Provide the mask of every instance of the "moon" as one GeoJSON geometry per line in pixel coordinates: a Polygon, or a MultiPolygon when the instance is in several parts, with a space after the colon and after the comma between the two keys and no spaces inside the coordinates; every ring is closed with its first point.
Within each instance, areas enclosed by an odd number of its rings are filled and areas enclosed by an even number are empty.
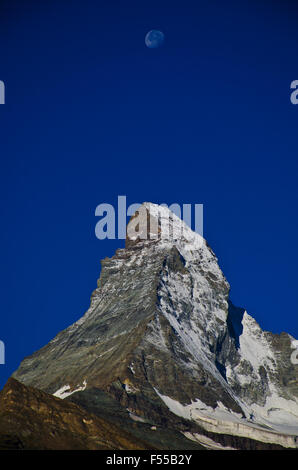
{"type": "Polygon", "coordinates": [[[158,30],[152,30],[148,32],[145,37],[145,43],[148,48],[156,48],[161,47],[164,41],[164,33],[158,30]]]}

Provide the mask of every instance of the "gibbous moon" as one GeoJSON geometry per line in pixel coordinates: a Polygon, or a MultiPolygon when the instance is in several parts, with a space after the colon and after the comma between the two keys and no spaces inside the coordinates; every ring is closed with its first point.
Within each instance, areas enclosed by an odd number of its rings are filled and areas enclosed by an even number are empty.
{"type": "Polygon", "coordinates": [[[161,31],[155,30],[150,30],[146,35],[145,39],[145,43],[148,48],[157,48],[161,46],[163,46],[162,45],[164,41],[164,35],[161,31]]]}

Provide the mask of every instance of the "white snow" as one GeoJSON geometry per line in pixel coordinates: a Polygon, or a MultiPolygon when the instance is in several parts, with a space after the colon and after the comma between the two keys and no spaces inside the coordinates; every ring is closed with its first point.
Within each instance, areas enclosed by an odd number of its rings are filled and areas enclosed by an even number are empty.
{"type": "Polygon", "coordinates": [[[65,385],[63,386],[54,393],[53,395],[59,398],[64,399],[69,396],[76,392],[83,391],[86,389],[87,383],[88,382],[84,381],[82,386],[77,386],[77,388],[73,390],[72,391],[70,385],[65,385]]]}
{"type": "Polygon", "coordinates": [[[137,392],[138,391],[133,385],[128,383],[124,383],[125,390],[128,394],[132,393],[133,394],[137,392]]]}
{"type": "MultiPolygon", "coordinates": [[[[298,436],[298,417],[297,402],[291,400],[287,400],[277,394],[275,390],[271,395],[267,397],[264,407],[256,404],[251,405],[251,409],[252,409],[257,421],[260,423],[270,427],[275,430],[275,431],[298,436]]],[[[270,388],[274,390],[274,386],[270,388]]]]}
{"type": "Polygon", "coordinates": [[[126,410],[129,412],[129,417],[134,421],[139,422],[146,423],[146,420],[145,420],[141,417],[136,414],[129,409],[126,410]]]}
{"type": "Polygon", "coordinates": [[[214,409],[204,404],[201,400],[197,399],[188,405],[184,405],[173,399],[160,393],[156,388],[156,392],[172,413],[189,420],[192,420],[196,422],[207,431],[217,433],[223,433],[245,437],[257,440],[266,443],[275,443],[290,448],[298,448],[298,443],[295,436],[289,435],[285,432],[278,432],[273,429],[267,429],[260,424],[252,423],[244,419],[240,415],[225,408],[223,404],[219,402],[217,408],[214,409]]]}
{"type": "Polygon", "coordinates": [[[261,329],[254,319],[249,315],[245,311],[242,322],[243,327],[243,331],[240,337],[240,352],[243,357],[250,362],[256,372],[260,368],[258,367],[266,365],[270,369],[274,370],[275,358],[270,346],[263,333],[261,329]]]}
{"type": "MultiPolygon", "coordinates": [[[[164,205],[159,205],[151,203],[146,202],[142,205],[149,210],[151,216],[159,220],[160,221],[161,235],[161,240],[166,241],[176,241],[183,240],[186,250],[198,249],[202,247],[204,243],[203,237],[199,234],[195,232],[182,220],[173,213],[169,208],[164,205]]],[[[156,235],[154,232],[153,240],[156,235]]]]}
{"type": "MultiPolygon", "coordinates": [[[[182,349],[190,354],[186,367],[195,369],[198,363],[210,372],[225,387],[229,387],[215,365],[215,356],[210,350],[210,340],[214,341],[216,337],[222,336],[226,327],[227,309],[226,295],[228,291],[228,285],[215,260],[210,253],[210,260],[207,264],[207,255],[201,255],[201,261],[198,265],[192,262],[186,262],[187,274],[170,272],[165,266],[158,292],[160,313],[166,318],[177,333],[182,349]],[[204,266],[205,260],[208,272],[212,271],[221,285],[222,292],[218,292],[216,300],[214,300],[214,286],[209,283],[204,272],[204,266]],[[192,313],[185,319],[185,305],[191,305],[192,313]]],[[[168,346],[163,339],[161,328],[155,323],[150,335],[151,339],[160,349],[167,350],[168,346]]]]}
{"type": "Polygon", "coordinates": [[[179,416],[189,420],[195,419],[198,417],[206,421],[213,422],[213,418],[226,418],[231,420],[237,422],[242,418],[240,414],[233,412],[229,410],[219,401],[215,410],[209,406],[204,403],[198,398],[189,405],[183,405],[179,402],[167,396],[163,395],[155,388],[154,389],[155,391],[162,400],[173,413],[179,416]]]}
{"type": "Polygon", "coordinates": [[[236,450],[232,447],[226,447],[216,442],[210,438],[204,435],[199,434],[197,433],[183,432],[183,433],[187,438],[196,442],[202,445],[206,448],[210,450],[236,450]]]}

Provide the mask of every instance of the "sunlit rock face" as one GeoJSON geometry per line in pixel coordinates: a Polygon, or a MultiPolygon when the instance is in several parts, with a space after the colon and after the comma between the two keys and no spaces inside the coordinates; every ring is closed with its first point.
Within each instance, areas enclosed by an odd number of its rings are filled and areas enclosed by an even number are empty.
{"type": "Polygon", "coordinates": [[[97,288],[92,294],[90,307],[83,317],[55,337],[48,345],[24,360],[13,376],[19,381],[64,398],[86,393],[91,389],[107,392],[132,413],[140,418],[189,432],[195,422],[204,433],[236,435],[266,443],[274,443],[290,447],[296,447],[294,436],[298,435],[298,366],[291,363],[291,337],[285,333],[278,335],[263,331],[253,318],[243,309],[234,307],[229,298],[229,285],[218,264],[216,256],[203,238],[194,232],[166,208],[145,202],[139,212],[128,223],[126,249],[117,250],[113,257],[104,259],[97,288]],[[136,219],[142,210],[147,216],[138,224],[136,219]]]}
{"type": "Polygon", "coordinates": [[[4,388],[0,393],[0,450],[86,450],[123,450],[128,449],[133,450],[138,449],[142,450],[150,449],[149,445],[132,435],[124,428],[118,427],[102,418],[89,413],[84,409],[72,403],[64,401],[37,389],[23,385],[14,379],[10,378],[4,388]]]}

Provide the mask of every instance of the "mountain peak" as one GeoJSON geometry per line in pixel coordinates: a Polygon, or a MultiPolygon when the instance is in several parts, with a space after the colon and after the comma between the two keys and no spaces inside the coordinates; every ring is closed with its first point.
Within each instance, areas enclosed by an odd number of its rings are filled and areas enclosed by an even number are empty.
{"type": "MultiPolygon", "coordinates": [[[[149,202],[144,202],[135,212],[131,218],[127,226],[126,248],[140,242],[144,244],[160,242],[164,245],[175,245],[184,251],[197,250],[206,246],[206,242],[200,234],[192,230],[190,226],[182,219],[180,206],[175,205],[174,209],[179,213],[180,217],[175,213],[166,205],[160,205],[149,202]]],[[[191,215],[188,214],[190,224],[191,221],[191,215]]]]}
{"type": "Polygon", "coordinates": [[[109,394],[135,417],[159,425],[166,423],[178,430],[191,430],[195,423],[207,432],[235,434],[269,443],[297,447],[293,436],[298,434],[298,403],[297,366],[291,363],[291,339],[289,335],[279,336],[266,332],[242,309],[233,306],[229,298],[229,285],[218,264],[217,259],[205,240],[168,208],[150,203],[143,203],[128,222],[126,248],[116,252],[115,256],[104,259],[97,289],[93,292],[90,307],[82,318],[60,333],[46,346],[24,360],[14,375],[19,381],[63,398],[80,394],[89,398],[90,390],[94,390],[95,398],[102,391],[109,394]]]}

